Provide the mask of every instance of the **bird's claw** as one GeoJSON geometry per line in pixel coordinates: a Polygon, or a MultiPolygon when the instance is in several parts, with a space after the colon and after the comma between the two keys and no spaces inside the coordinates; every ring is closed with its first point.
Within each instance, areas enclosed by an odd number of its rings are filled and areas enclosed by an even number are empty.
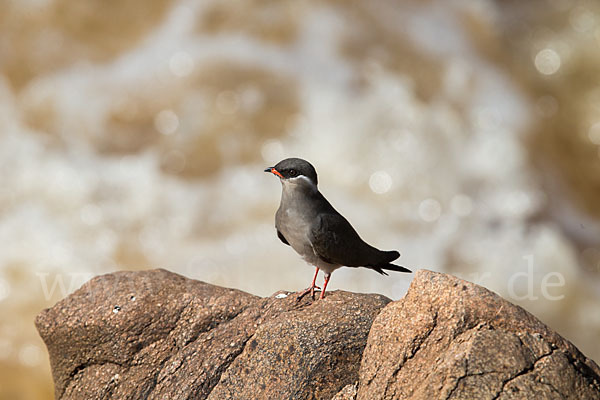
{"type": "Polygon", "coordinates": [[[303,297],[310,293],[313,300],[315,299],[314,295],[315,291],[315,289],[321,290],[321,288],[315,285],[307,288],[299,293],[296,300],[299,302],[303,297]]]}

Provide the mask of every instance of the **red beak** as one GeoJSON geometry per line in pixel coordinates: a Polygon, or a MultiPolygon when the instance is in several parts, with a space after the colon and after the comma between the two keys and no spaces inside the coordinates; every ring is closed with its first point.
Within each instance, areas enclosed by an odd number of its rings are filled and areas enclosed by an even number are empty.
{"type": "Polygon", "coordinates": [[[266,169],[265,168],[264,172],[269,172],[281,178],[283,178],[283,177],[274,167],[270,167],[266,169]]]}

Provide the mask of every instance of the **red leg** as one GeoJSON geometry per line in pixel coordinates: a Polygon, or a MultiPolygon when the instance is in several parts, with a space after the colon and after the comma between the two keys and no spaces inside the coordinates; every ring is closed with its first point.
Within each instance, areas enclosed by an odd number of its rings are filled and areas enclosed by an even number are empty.
{"type": "Polygon", "coordinates": [[[328,284],[331,274],[332,273],[327,273],[326,275],[325,273],[323,289],[320,296],[320,299],[324,299],[325,295],[326,288],[328,284]]]}
{"type": "Polygon", "coordinates": [[[314,290],[316,289],[320,289],[320,287],[316,286],[316,280],[318,275],[319,269],[320,268],[316,268],[314,276],[311,285],[306,289],[299,293],[297,300],[300,301],[306,294],[310,293],[312,298],[314,299],[314,290]]]}

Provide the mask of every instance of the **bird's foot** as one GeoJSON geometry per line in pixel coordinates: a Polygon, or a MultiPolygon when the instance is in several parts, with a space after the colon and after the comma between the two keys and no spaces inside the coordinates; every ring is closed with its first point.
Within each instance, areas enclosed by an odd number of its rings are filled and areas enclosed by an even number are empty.
{"type": "Polygon", "coordinates": [[[298,293],[297,299],[296,299],[298,302],[305,296],[310,293],[313,300],[315,299],[314,293],[315,295],[315,289],[321,290],[321,288],[315,285],[313,285],[298,293]]]}

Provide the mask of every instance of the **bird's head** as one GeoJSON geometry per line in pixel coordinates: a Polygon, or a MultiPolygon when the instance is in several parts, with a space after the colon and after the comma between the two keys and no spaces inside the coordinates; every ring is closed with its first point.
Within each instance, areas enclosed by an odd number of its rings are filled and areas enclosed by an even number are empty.
{"type": "Polygon", "coordinates": [[[304,186],[308,185],[312,187],[316,188],[318,182],[316,170],[308,161],[298,158],[288,158],[281,161],[274,166],[265,169],[264,172],[269,172],[279,177],[284,186],[289,185],[294,185],[292,186],[300,185],[304,186]]]}

